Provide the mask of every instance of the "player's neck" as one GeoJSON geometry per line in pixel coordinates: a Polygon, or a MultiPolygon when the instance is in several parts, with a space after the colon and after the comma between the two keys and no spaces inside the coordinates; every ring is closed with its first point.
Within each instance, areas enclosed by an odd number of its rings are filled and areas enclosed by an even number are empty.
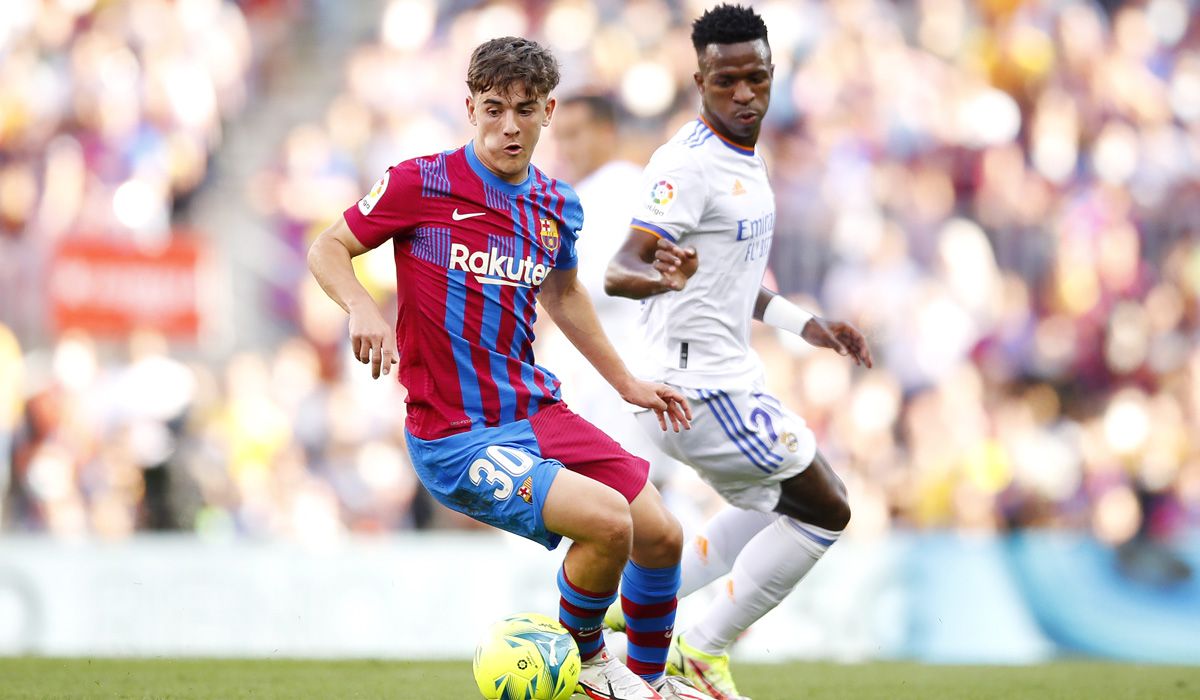
{"type": "Polygon", "coordinates": [[[720,137],[726,141],[751,150],[755,149],[758,137],[761,129],[761,125],[748,137],[736,137],[725,130],[719,121],[715,119],[712,115],[702,108],[700,117],[703,122],[720,137]]]}
{"type": "Polygon", "coordinates": [[[530,176],[530,168],[528,160],[519,175],[507,175],[497,170],[487,161],[486,154],[481,152],[476,141],[472,140],[465,148],[468,162],[480,177],[486,181],[490,179],[496,184],[500,185],[502,189],[514,188],[514,190],[522,188],[528,184],[530,176]]]}

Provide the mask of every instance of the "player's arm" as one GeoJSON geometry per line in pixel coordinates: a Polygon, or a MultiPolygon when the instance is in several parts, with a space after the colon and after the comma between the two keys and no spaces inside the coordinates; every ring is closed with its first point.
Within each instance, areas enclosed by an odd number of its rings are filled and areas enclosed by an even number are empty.
{"type": "Polygon", "coordinates": [[[668,240],[641,229],[631,228],[629,235],[608,266],[605,279],[605,292],[610,296],[619,296],[638,300],[666,292],[682,290],[691,276],[696,272],[699,263],[696,250],[690,247],[681,247],[668,240]]]}
{"type": "Polygon", "coordinates": [[[370,363],[373,377],[389,374],[392,365],[397,362],[398,354],[394,329],[385,319],[369,293],[356,277],[352,262],[353,258],[370,250],[353,233],[343,218],[339,217],[338,221],[321,233],[312,244],[307,255],[309,269],[327,295],[338,304],[350,315],[349,328],[353,353],[364,364],[370,363]]]}
{"type": "Polygon", "coordinates": [[[797,306],[782,296],[765,288],[760,288],[754,310],[754,318],[767,324],[797,334],[814,346],[832,349],[842,355],[849,355],[861,366],[872,367],[873,363],[870,351],[864,336],[852,325],[848,323],[823,319],[797,306]]]}
{"type": "Polygon", "coordinates": [[[664,385],[639,380],[630,373],[604,332],[585,287],[578,279],[576,268],[555,268],[546,276],[541,286],[539,300],[561,331],[625,401],[655,411],[661,427],[666,430],[668,417],[676,433],[682,428],[690,428],[691,411],[686,401],[680,393],[664,385]]]}

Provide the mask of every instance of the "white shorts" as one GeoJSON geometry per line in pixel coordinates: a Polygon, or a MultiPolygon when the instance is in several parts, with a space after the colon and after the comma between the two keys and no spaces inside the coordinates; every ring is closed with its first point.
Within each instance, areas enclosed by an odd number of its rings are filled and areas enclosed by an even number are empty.
{"type": "Polygon", "coordinates": [[[777,506],[781,493],[781,482],[804,471],[813,461],[816,451],[815,437],[802,418],[787,409],[774,397],[758,386],[745,390],[711,390],[679,388],[688,398],[693,412],[692,429],[679,432],[661,430],[654,414],[648,411],[638,412],[638,422],[653,442],[666,454],[689,465],[732,505],[740,508],[769,512],[777,506]]]}

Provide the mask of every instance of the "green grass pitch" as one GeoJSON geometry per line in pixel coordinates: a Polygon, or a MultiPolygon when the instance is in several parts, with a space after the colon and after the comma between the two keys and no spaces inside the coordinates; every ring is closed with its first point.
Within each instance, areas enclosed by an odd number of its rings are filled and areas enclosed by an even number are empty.
{"type": "MultiPolygon", "coordinates": [[[[479,697],[472,680],[469,661],[445,662],[230,660],[0,658],[0,698],[33,700],[123,698],[148,699],[208,699],[385,698],[403,700],[475,700],[479,697]]],[[[744,664],[737,667],[740,690],[756,700],[1046,700],[1107,699],[1168,700],[1200,697],[1200,667],[1139,666],[1090,662],[1061,662],[1046,665],[1023,667],[930,666],[905,663],[877,663],[857,665],[794,663],[767,666],[744,664]]]]}

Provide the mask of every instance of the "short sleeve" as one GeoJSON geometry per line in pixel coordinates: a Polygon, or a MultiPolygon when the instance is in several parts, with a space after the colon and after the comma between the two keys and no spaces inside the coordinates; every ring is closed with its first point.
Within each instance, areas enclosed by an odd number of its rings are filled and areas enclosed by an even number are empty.
{"type": "Polygon", "coordinates": [[[687,150],[668,144],[657,151],[646,166],[633,208],[634,212],[631,227],[676,242],[685,234],[697,228],[706,204],[707,186],[700,168],[687,150]]]}
{"type": "Polygon", "coordinates": [[[558,269],[574,269],[578,266],[577,245],[578,237],[583,226],[584,216],[582,205],[578,196],[572,188],[564,183],[558,181],[557,186],[565,200],[562,216],[563,229],[560,233],[560,242],[559,249],[556,255],[554,267],[558,269]]]}
{"type": "Polygon", "coordinates": [[[391,238],[408,234],[416,222],[416,204],[421,194],[421,182],[415,159],[390,167],[364,197],[344,212],[344,219],[355,237],[366,247],[375,248],[391,238]]]}

